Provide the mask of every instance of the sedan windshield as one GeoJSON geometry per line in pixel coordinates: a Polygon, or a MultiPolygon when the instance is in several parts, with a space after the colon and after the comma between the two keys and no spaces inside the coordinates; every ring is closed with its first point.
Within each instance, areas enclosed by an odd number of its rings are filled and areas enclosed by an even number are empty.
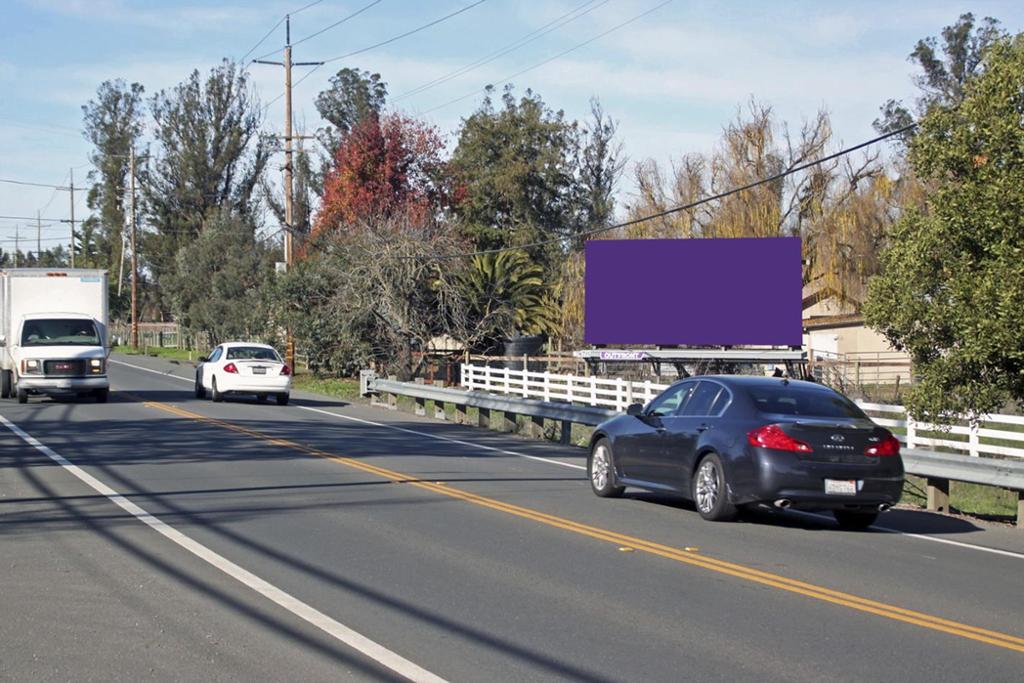
{"type": "Polygon", "coordinates": [[[259,360],[280,362],[280,359],[275,350],[264,347],[232,347],[227,349],[227,354],[226,358],[229,360],[259,360]]]}
{"type": "Polygon", "coordinates": [[[38,319],[26,321],[23,327],[21,345],[27,347],[69,345],[97,346],[101,345],[100,337],[95,326],[92,321],[79,319],[38,319]]]}
{"type": "Polygon", "coordinates": [[[812,389],[790,386],[763,386],[749,389],[749,393],[757,409],[762,413],[832,418],[837,417],[862,418],[866,417],[859,407],[848,399],[832,391],[821,389],[812,389]]]}

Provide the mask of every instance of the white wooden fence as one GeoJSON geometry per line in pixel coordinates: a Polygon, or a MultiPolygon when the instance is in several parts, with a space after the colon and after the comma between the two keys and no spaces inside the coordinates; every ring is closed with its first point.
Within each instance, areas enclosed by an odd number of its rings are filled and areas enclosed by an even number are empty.
{"type": "MultiPolygon", "coordinates": [[[[585,405],[607,407],[623,412],[631,403],[647,403],[669,385],[648,381],[631,381],[618,378],[603,378],[528,371],[463,364],[461,368],[461,385],[467,389],[552,401],[563,401],[585,405]]],[[[917,421],[908,417],[903,406],[856,401],[858,405],[878,424],[892,429],[895,435],[909,448],[940,448],[963,452],[976,457],[983,454],[1019,458],[1024,458],[1024,448],[1007,444],[1024,444],[1024,417],[1008,415],[990,415],[975,427],[965,421],[951,426],[943,426],[917,421]]]]}

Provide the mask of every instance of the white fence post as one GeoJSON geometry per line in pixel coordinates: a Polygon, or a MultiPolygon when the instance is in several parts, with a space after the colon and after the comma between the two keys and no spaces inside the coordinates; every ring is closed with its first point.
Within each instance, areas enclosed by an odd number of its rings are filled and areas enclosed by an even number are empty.
{"type": "Polygon", "coordinates": [[[590,394],[592,406],[597,406],[597,379],[596,375],[590,375],[591,385],[591,394],[590,394]]]}
{"type": "Polygon", "coordinates": [[[979,457],[979,447],[980,443],[977,423],[972,421],[969,425],[969,435],[968,445],[969,447],[968,451],[970,456],[975,457],[979,457]]]}
{"type": "Polygon", "coordinates": [[[529,371],[525,367],[525,362],[524,360],[523,381],[522,394],[523,398],[528,398],[529,396],[528,384],[529,380],[529,371]]]}
{"type": "Polygon", "coordinates": [[[570,404],[575,402],[574,389],[575,377],[570,375],[566,379],[567,400],[570,404]]]}
{"type": "Polygon", "coordinates": [[[627,380],[625,384],[625,392],[626,408],[634,402],[633,393],[633,382],[627,380]]]}
{"type": "Polygon", "coordinates": [[[909,450],[915,448],[916,436],[916,424],[912,416],[908,413],[906,413],[906,428],[907,432],[906,437],[906,446],[909,450]]]}
{"type": "Polygon", "coordinates": [[[543,400],[546,402],[550,402],[551,386],[551,373],[546,371],[543,375],[543,400]]]}

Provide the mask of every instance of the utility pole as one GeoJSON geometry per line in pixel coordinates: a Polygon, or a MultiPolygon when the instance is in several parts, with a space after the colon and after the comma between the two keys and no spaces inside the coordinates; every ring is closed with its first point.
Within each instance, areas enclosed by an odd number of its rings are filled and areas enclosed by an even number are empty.
{"type": "Polygon", "coordinates": [[[138,348],[138,321],[137,298],[138,267],[137,254],[136,185],[136,157],[133,143],[130,149],[130,231],[131,253],[131,324],[130,341],[133,348],[138,348]]]}
{"type": "Polygon", "coordinates": [[[70,265],[73,269],[75,266],[75,246],[76,238],[75,234],[74,193],[74,188],[73,167],[70,170],[70,184],[69,188],[70,192],[70,212],[71,242],[70,265]]]}
{"type": "MultiPolygon", "coordinates": [[[[284,141],[285,146],[284,183],[285,217],[284,244],[284,259],[287,270],[293,265],[295,228],[293,217],[293,169],[292,146],[293,135],[292,130],[292,66],[320,66],[325,62],[292,62],[292,48],[290,40],[290,15],[286,15],[286,41],[283,62],[253,60],[257,63],[283,66],[285,73],[285,108],[284,141]]],[[[295,341],[290,327],[286,332],[286,362],[293,371],[295,367],[295,341]]]]}
{"type": "Polygon", "coordinates": [[[15,242],[14,259],[14,267],[17,268],[18,266],[18,257],[20,249],[20,225],[16,224],[15,227],[15,233],[14,238],[15,242]]]}
{"type": "Polygon", "coordinates": [[[41,222],[40,213],[41,212],[37,211],[37,248],[36,257],[38,262],[41,257],[41,222]]]}

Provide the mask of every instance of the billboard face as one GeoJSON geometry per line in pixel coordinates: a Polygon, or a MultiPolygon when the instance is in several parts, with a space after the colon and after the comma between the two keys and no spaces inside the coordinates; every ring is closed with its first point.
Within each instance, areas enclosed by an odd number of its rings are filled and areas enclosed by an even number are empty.
{"type": "Polygon", "coordinates": [[[585,309],[585,342],[598,345],[644,344],[649,345],[776,345],[799,346],[802,342],[802,274],[800,238],[774,238],[627,240],[587,241],[586,246],[585,309]]]}

